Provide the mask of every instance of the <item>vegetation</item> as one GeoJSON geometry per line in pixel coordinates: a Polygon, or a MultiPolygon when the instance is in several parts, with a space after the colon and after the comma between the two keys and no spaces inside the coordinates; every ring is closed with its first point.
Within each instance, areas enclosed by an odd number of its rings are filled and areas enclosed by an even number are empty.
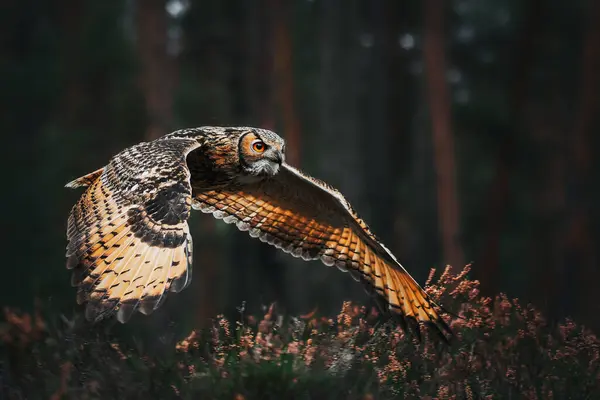
{"type": "Polygon", "coordinates": [[[468,267],[456,275],[446,269],[426,290],[458,315],[449,323],[457,336],[448,348],[426,330],[421,342],[388,322],[382,323],[376,311],[345,302],[336,318],[319,317],[315,312],[297,318],[278,314],[274,305],[267,308],[261,319],[245,315],[243,308],[235,322],[218,315],[209,329],[191,332],[185,338],[164,343],[169,350],[160,355],[149,355],[142,342],[124,343],[78,320],[48,316],[42,308],[31,315],[5,309],[5,321],[2,326],[4,394],[9,398],[93,399],[98,398],[335,399],[371,399],[416,398],[442,399],[521,398],[529,399],[594,398],[600,395],[600,340],[583,327],[569,320],[551,327],[537,310],[503,294],[491,299],[479,295],[479,282],[467,279],[468,267]]]}

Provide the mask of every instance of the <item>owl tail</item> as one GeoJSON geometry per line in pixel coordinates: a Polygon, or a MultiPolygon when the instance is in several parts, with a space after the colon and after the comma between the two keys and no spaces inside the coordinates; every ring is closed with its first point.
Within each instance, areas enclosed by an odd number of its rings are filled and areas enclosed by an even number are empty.
{"type": "Polygon", "coordinates": [[[65,187],[70,188],[86,187],[90,185],[100,177],[104,170],[104,167],[76,179],[66,184],[65,187]]]}

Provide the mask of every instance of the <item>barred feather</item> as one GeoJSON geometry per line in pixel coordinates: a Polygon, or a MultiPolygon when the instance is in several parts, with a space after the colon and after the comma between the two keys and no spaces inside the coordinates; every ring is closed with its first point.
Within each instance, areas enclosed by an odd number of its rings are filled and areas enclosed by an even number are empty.
{"type": "Polygon", "coordinates": [[[164,292],[168,290],[179,290],[189,283],[191,266],[191,238],[187,224],[191,201],[190,173],[185,163],[186,154],[200,145],[198,141],[189,139],[175,139],[168,141],[158,141],[137,145],[115,156],[106,167],[73,181],[69,187],[88,185],[87,189],[73,208],[68,221],[67,267],[73,270],[72,284],[78,288],[77,303],[86,303],[86,317],[91,320],[97,320],[117,312],[118,321],[126,322],[136,310],[148,314],[155,310],[164,298],[164,292]]]}

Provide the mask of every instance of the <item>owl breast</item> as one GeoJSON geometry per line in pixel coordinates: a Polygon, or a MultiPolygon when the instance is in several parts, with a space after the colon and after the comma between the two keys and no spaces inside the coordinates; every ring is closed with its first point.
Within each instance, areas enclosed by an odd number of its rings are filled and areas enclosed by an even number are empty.
{"type": "Polygon", "coordinates": [[[235,183],[239,184],[240,185],[249,185],[258,183],[265,180],[266,178],[265,176],[261,176],[245,174],[239,174],[235,179],[235,183]]]}

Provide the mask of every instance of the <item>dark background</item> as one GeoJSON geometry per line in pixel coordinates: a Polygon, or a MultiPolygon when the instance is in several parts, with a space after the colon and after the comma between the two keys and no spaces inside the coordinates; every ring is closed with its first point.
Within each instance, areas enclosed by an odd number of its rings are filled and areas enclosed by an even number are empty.
{"type": "MultiPolygon", "coordinates": [[[[600,1],[591,0],[424,0],[263,0],[163,1],[3,0],[0,6],[0,111],[3,228],[0,288],[0,305],[31,309],[36,298],[46,307],[68,316],[80,312],[64,261],[66,218],[81,191],[65,190],[64,183],[102,166],[120,149],[180,128],[205,125],[247,125],[273,129],[287,139],[288,162],[337,187],[419,282],[423,283],[430,269],[474,262],[472,276],[480,280],[485,294],[504,292],[536,305],[552,320],[568,316],[595,329],[600,329],[598,238],[600,229],[597,150],[600,108],[600,1]]],[[[131,327],[156,328],[169,321],[182,326],[201,326],[220,312],[231,316],[245,300],[247,313],[274,302],[291,314],[305,313],[317,307],[321,313],[335,313],[345,298],[368,303],[361,287],[348,276],[317,262],[303,263],[198,212],[191,219],[195,247],[193,284],[179,295],[174,295],[151,317],[135,316],[131,327]]]]}

